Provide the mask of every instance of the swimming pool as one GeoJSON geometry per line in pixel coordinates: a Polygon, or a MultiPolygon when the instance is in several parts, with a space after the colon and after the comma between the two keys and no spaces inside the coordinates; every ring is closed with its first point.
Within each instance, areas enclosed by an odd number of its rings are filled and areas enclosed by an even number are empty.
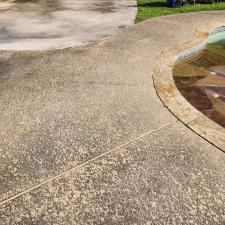
{"type": "Polygon", "coordinates": [[[207,40],[198,50],[176,62],[173,67],[173,76],[177,87],[180,92],[185,98],[193,106],[200,111],[205,115],[223,127],[225,127],[225,27],[219,27],[211,32],[207,40]]]}

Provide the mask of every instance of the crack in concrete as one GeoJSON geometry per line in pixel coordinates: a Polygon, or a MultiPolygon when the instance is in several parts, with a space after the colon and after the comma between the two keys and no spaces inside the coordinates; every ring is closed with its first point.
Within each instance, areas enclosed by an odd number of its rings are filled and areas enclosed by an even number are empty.
{"type": "Polygon", "coordinates": [[[69,169],[50,178],[30,188],[26,189],[26,190],[15,195],[4,200],[0,202],[0,206],[21,196],[32,191],[33,190],[38,188],[56,179],[61,177],[66,174],[70,173],[81,167],[90,163],[107,155],[119,149],[128,145],[156,132],[162,129],[170,126],[174,124],[179,121],[175,121],[173,122],[167,123],[162,126],[161,126],[158,128],[145,133],[140,136],[129,141],[121,145],[95,157],[87,161],[69,169]]]}

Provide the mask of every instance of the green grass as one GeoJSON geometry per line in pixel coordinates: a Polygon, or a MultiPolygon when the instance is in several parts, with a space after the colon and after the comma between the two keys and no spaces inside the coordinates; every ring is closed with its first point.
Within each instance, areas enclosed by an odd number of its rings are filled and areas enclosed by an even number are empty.
{"type": "Polygon", "coordinates": [[[136,18],[136,22],[140,22],[151,18],[166,15],[178,13],[183,13],[197,11],[217,10],[221,10],[225,9],[225,2],[216,3],[210,4],[194,4],[196,5],[191,4],[180,7],[174,8],[169,8],[166,3],[166,0],[138,0],[138,13],[136,18]]]}

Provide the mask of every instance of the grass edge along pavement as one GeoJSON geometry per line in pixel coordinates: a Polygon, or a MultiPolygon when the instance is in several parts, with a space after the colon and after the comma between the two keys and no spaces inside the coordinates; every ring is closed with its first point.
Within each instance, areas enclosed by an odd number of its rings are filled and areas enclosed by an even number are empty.
{"type": "Polygon", "coordinates": [[[193,5],[195,4],[187,4],[183,6],[174,8],[169,8],[167,5],[166,0],[137,0],[138,8],[138,12],[136,18],[136,23],[141,22],[148,19],[165,15],[180,13],[184,13],[191,12],[199,11],[220,10],[224,10],[225,8],[225,2],[211,3],[200,3],[193,5]]]}

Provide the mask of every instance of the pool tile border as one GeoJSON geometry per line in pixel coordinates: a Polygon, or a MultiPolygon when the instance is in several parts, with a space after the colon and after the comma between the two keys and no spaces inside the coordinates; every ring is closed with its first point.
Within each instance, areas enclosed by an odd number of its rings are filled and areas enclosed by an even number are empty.
{"type": "Polygon", "coordinates": [[[171,112],[175,116],[180,120],[187,126],[199,135],[217,147],[221,150],[225,152],[225,129],[221,126],[203,114],[191,105],[182,95],[177,88],[173,78],[172,69],[174,63],[184,55],[197,50],[200,49],[206,39],[211,31],[217,27],[224,26],[224,21],[222,22],[216,22],[213,24],[208,24],[195,33],[192,39],[186,42],[175,46],[162,52],[157,61],[155,68],[153,72],[153,78],[154,86],[159,97],[163,103],[171,112]]]}

